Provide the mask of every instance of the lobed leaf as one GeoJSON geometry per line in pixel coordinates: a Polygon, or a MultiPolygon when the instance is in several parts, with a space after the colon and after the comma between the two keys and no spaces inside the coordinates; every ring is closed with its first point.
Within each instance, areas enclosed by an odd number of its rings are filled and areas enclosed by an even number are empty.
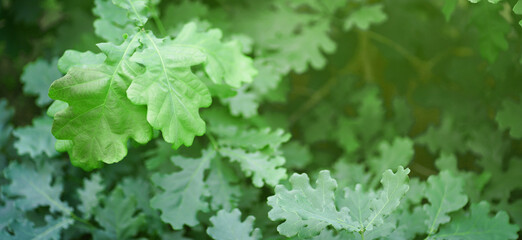
{"type": "Polygon", "coordinates": [[[134,54],[131,59],[134,62],[146,66],[144,73],[134,78],[126,93],[132,103],[147,106],[147,120],[153,128],[160,129],[166,142],[173,143],[176,148],[182,145],[191,146],[195,136],[203,135],[205,131],[205,123],[199,115],[199,108],[211,106],[211,96],[206,86],[191,71],[190,67],[204,61],[206,57],[201,51],[194,47],[177,45],[167,40],[157,39],[151,33],[147,33],[142,36],[143,50],[134,54]]]}
{"type": "Polygon", "coordinates": [[[289,237],[296,235],[303,238],[312,237],[318,235],[322,230],[331,225],[337,230],[345,229],[351,231],[357,230],[356,224],[350,217],[348,208],[342,208],[338,212],[335,202],[334,192],[337,187],[336,181],[330,177],[329,171],[324,170],[319,173],[315,189],[310,186],[307,174],[293,174],[290,178],[290,182],[292,186],[291,190],[286,189],[283,185],[277,185],[275,189],[275,195],[268,197],[268,205],[272,207],[268,214],[270,219],[274,221],[279,220],[286,220],[277,227],[278,232],[283,235],[289,237]]]}
{"type": "Polygon", "coordinates": [[[139,44],[136,35],[118,46],[107,43],[97,45],[107,57],[103,65],[90,65],[86,68],[78,67],[72,67],[65,76],[55,81],[51,86],[49,96],[54,99],[66,102],[68,106],[64,111],[60,111],[54,116],[53,135],[59,140],[71,140],[71,144],[67,146],[72,163],[86,169],[100,168],[102,162],[107,163],[114,163],[120,161],[127,153],[127,142],[130,137],[140,143],[145,143],[149,141],[152,135],[152,130],[146,119],[146,107],[135,105],[127,99],[126,91],[130,84],[132,78],[140,71],[140,67],[128,60],[139,44]]]}
{"type": "Polygon", "coordinates": [[[252,216],[248,216],[242,223],[240,218],[242,213],[237,208],[229,212],[222,210],[218,211],[216,215],[211,217],[210,220],[213,226],[207,228],[207,232],[213,239],[220,240],[250,240],[261,239],[261,233],[258,228],[254,229],[253,225],[255,218],[252,216]]]}
{"type": "Polygon", "coordinates": [[[172,157],[171,161],[183,170],[173,173],[167,175],[158,173],[153,174],[151,179],[156,186],[160,187],[163,191],[157,192],[150,201],[151,207],[161,211],[161,219],[165,222],[169,224],[175,229],[182,229],[183,225],[196,226],[199,222],[195,215],[200,211],[208,211],[208,203],[201,198],[208,195],[208,189],[204,181],[204,171],[209,168],[210,162],[216,155],[216,152],[211,150],[203,150],[201,158],[196,159],[192,159],[179,156],[172,157]]]}
{"type": "Polygon", "coordinates": [[[436,232],[440,224],[446,223],[450,221],[450,217],[448,213],[456,211],[465,206],[468,200],[467,196],[463,194],[463,182],[461,178],[454,177],[449,171],[446,170],[441,172],[436,176],[430,176],[427,181],[428,185],[424,194],[430,203],[423,206],[424,211],[428,214],[428,218],[425,222],[428,227],[428,234],[432,234],[436,232]]]}

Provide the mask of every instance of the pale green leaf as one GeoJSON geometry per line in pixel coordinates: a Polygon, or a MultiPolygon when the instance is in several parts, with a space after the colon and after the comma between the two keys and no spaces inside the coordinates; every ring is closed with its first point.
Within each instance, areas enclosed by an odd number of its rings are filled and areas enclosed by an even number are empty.
{"type": "Polygon", "coordinates": [[[43,59],[39,59],[26,65],[22,74],[21,79],[24,85],[23,89],[24,93],[30,95],[37,96],[36,104],[41,107],[49,104],[52,100],[48,96],[48,91],[50,86],[52,82],[62,76],[60,72],[57,67],[57,59],[53,59],[53,60],[49,62],[43,59]]]}
{"type": "Polygon", "coordinates": [[[341,208],[339,212],[335,204],[335,197],[334,192],[337,187],[336,181],[330,177],[329,171],[324,170],[319,173],[315,189],[310,186],[309,179],[306,174],[295,174],[291,176],[290,181],[292,188],[289,190],[282,185],[277,185],[275,189],[275,195],[268,197],[268,205],[272,207],[268,214],[270,219],[274,221],[279,220],[286,220],[277,227],[278,232],[283,235],[289,237],[296,235],[302,238],[311,237],[320,234],[321,231],[330,225],[338,230],[345,229],[352,231],[357,229],[354,222],[350,218],[348,208],[341,208]]]}
{"type": "Polygon", "coordinates": [[[13,131],[13,135],[19,139],[15,141],[14,145],[19,155],[27,154],[33,158],[44,154],[50,157],[56,156],[58,154],[55,150],[54,147],[56,140],[52,135],[51,132],[53,121],[50,117],[46,116],[42,116],[34,119],[32,125],[24,127],[17,128],[13,131]]]}
{"type": "Polygon", "coordinates": [[[36,240],[61,240],[61,231],[68,228],[69,226],[73,224],[74,220],[67,217],[63,217],[54,219],[47,215],[46,220],[46,224],[42,226],[35,227],[33,223],[26,219],[17,220],[12,224],[10,226],[14,235],[10,235],[4,232],[0,232],[0,237],[4,240],[29,240],[27,239],[36,240]]]}
{"type": "Polygon", "coordinates": [[[239,88],[235,96],[224,99],[222,99],[222,102],[229,105],[230,111],[233,116],[241,116],[246,119],[254,116],[258,114],[259,100],[255,93],[250,92],[246,92],[244,88],[239,88]]]}
{"type": "Polygon", "coordinates": [[[79,201],[80,199],[80,204],[78,208],[82,213],[85,218],[89,219],[94,212],[94,210],[98,207],[100,200],[101,196],[100,194],[105,188],[102,182],[101,176],[98,172],[97,174],[92,174],[90,179],[84,179],[83,183],[83,188],[77,190],[78,196],[79,201]]]}
{"type": "Polygon", "coordinates": [[[149,0],[112,0],[112,3],[117,6],[121,7],[123,9],[127,10],[127,14],[130,19],[134,21],[141,26],[145,25],[149,16],[149,0]]]}
{"type": "Polygon", "coordinates": [[[95,33],[102,38],[110,42],[115,43],[121,43],[124,39],[124,34],[131,35],[136,32],[136,27],[133,25],[131,20],[127,16],[127,11],[117,6],[110,0],[95,0],[95,6],[92,12],[100,18],[94,21],[95,33]]]}
{"type": "Polygon", "coordinates": [[[381,181],[382,186],[383,184],[383,189],[378,192],[375,197],[370,200],[370,204],[371,213],[369,217],[367,222],[365,222],[365,229],[370,230],[375,226],[383,223],[383,218],[388,215],[392,213],[399,205],[401,199],[404,195],[409,189],[408,181],[409,181],[408,175],[410,171],[407,167],[405,170],[402,166],[399,166],[395,174],[390,170],[384,171],[381,181]]]}
{"type": "Polygon", "coordinates": [[[209,174],[205,182],[207,184],[210,194],[211,198],[210,205],[213,210],[221,209],[230,210],[238,205],[239,198],[241,195],[241,190],[238,185],[233,185],[233,183],[238,181],[238,178],[232,168],[227,166],[223,163],[221,159],[215,158],[211,163],[210,170],[209,174]]]}
{"type": "Polygon", "coordinates": [[[55,169],[52,169],[52,165],[48,165],[44,168],[36,170],[31,166],[27,164],[20,164],[13,161],[4,171],[4,176],[12,182],[3,189],[8,196],[19,197],[14,200],[16,207],[24,211],[29,211],[41,206],[49,206],[51,212],[61,212],[65,214],[69,214],[73,211],[66,203],[59,199],[64,187],[58,179],[53,179],[52,175],[55,169]]]}
{"type": "Polygon", "coordinates": [[[254,222],[255,218],[253,216],[249,216],[241,223],[241,213],[239,209],[234,209],[230,212],[223,210],[218,211],[216,216],[213,216],[209,219],[213,226],[207,228],[207,232],[213,239],[220,240],[250,240],[261,239],[261,233],[258,228],[254,229],[254,222]]]}
{"type": "Polygon", "coordinates": [[[327,21],[320,21],[315,24],[302,29],[301,33],[298,35],[292,35],[279,37],[274,40],[269,42],[269,48],[278,49],[273,53],[268,53],[266,56],[267,61],[273,62],[274,65],[281,69],[281,72],[286,72],[293,70],[298,73],[304,73],[308,68],[309,63],[314,69],[322,69],[326,64],[326,59],[323,55],[323,52],[328,53],[334,52],[336,48],[336,44],[329,38],[328,34],[330,30],[330,23],[327,21]]]}
{"type": "Polygon", "coordinates": [[[344,30],[351,30],[354,26],[359,28],[365,30],[369,29],[370,25],[373,25],[381,23],[387,20],[387,15],[383,11],[383,4],[376,4],[372,5],[365,5],[353,12],[345,19],[344,24],[344,30]]]}
{"type": "Polygon", "coordinates": [[[461,178],[454,177],[449,171],[442,171],[438,175],[429,177],[427,181],[428,185],[425,193],[429,203],[424,205],[423,207],[429,218],[425,222],[429,228],[427,233],[432,234],[436,232],[440,224],[446,223],[450,221],[450,216],[447,214],[458,210],[465,206],[468,200],[467,196],[463,194],[463,182],[461,178]]]}
{"type": "Polygon", "coordinates": [[[98,230],[94,235],[94,239],[129,239],[137,234],[142,226],[146,225],[145,215],[142,213],[136,213],[136,200],[134,197],[125,195],[121,187],[117,186],[103,202],[103,207],[96,208],[94,216],[96,220],[104,230],[102,231],[98,230]]]}
{"type": "Polygon", "coordinates": [[[106,57],[103,53],[98,53],[96,54],[89,51],[85,52],[81,52],[73,50],[66,50],[62,56],[58,61],[57,65],[59,70],[64,74],[68,72],[72,67],[86,67],[94,65],[101,64],[105,61],[106,57]]]}
{"type": "Polygon", "coordinates": [[[387,169],[394,169],[400,166],[406,166],[410,163],[413,158],[414,151],[413,146],[413,142],[408,138],[397,137],[390,143],[386,142],[382,142],[378,147],[379,151],[379,157],[374,157],[369,159],[369,164],[370,168],[375,174],[379,175],[387,169]]]}
{"type": "Polygon", "coordinates": [[[215,128],[211,130],[219,136],[219,144],[222,145],[232,147],[238,147],[246,149],[255,150],[260,150],[268,146],[270,149],[275,150],[279,148],[281,144],[287,142],[290,138],[290,134],[286,133],[281,129],[272,130],[269,128],[241,130],[235,127],[230,127],[225,129],[221,128],[215,128]]]}
{"type": "Polygon", "coordinates": [[[167,175],[158,173],[154,174],[151,178],[154,184],[161,189],[150,201],[151,208],[161,210],[161,219],[165,222],[169,224],[175,229],[182,229],[183,225],[196,226],[199,222],[196,216],[199,211],[208,211],[208,203],[202,199],[209,194],[208,188],[205,184],[204,179],[204,171],[209,168],[210,162],[216,155],[215,151],[211,150],[204,150],[201,157],[197,159],[186,158],[181,156],[176,156],[171,159],[173,163],[181,168],[181,171],[172,173],[167,175]]]}
{"type": "Polygon", "coordinates": [[[502,211],[498,212],[495,216],[491,217],[489,214],[490,210],[490,205],[484,201],[477,204],[472,204],[470,208],[470,213],[461,213],[453,218],[452,221],[442,227],[438,234],[432,235],[430,239],[459,240],[499,240],[518,239],[519,226],[509,223],[509,217],[506,212],[502,211]]]}
{"type": "Polygon", "coordinates": [[[146,66],[145,72],[135,78],[127,91],[127,96],[134,104],[147,105],[147,119],[151,126],[162,131],[165,141],[173,143],[176,148],[182,145],[191,146],[195,136],[203,135],[205,131],[205,123],[199,115],[199,108],[211,105],[211,96],[206,86],[191,71],[190,67],[205,61],[205,56],[199,49],[189,46],[182,46],[174,44],[168,40],[157,39],[150,33],[146,33],[142,39],[144,46],[143,50],[134,54],[131,59],[132,61],[146,66]]]}
{"type": "Polygon", "coordinates": [[[257,73],[257,70],[253,67],[253,63],[252,59],[242,54],[240,43],[236,41],[221,42],[222,32],[218,29],[214,29],[204,32],[198,32],[196,23],[192,22],[185,25],[174,41],[176,44],[183,45],[192,46],[202,51],[206,56],[205,67],[205,71],[211,80],[216,83],[225,83],[233,87],[238,88],[244,83],[252,82],[253,78],[257,73]]]}
{"type": "Polygon", "coordinates": [[[241,168],[247,177],[251,176],[254,186],[261,187],[266,183],[269,185],[274,186],[279,183],[280,180],[286,178],[286,170],[283,166],[285,159],[280,156],[270,156],[258,151],[250,153],[240,148],[221,148],[219,151],[221,155],[229,158],[233,162],[238,162],[241,168]]]}

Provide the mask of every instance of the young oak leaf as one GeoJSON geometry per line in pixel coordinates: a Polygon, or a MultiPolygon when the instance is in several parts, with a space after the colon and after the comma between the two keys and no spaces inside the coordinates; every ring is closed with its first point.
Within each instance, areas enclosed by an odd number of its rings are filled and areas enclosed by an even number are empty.
{"type": "Polygon", "coordinates": [[[175,44],[169,40],[157,39],[150,33],[145,33],[141,40],[145,48],[140,52],[135,53],[131,58],[132,61],[146,66],[145,72],[134,79],[127,91],[127,96],[134,104],[147,105],[147,119],[151,126],[162,131],[165,141],[173,144],[175,148],[182,145],[191,146],[195,136],[203,135],[205,131],[205,123],[199,115],[199,108],[210,106],[212,100],[209,91],[203,82],[192,72],[190,67],[204,62],[206,58],[202,52],[194,47],[175,44]]]}
{"type": "Polygon", "coordinates": [[[137,28],[133,24],[132,20],[127,17],[127,11],[116,5],[110,0],[94,0],[95,7],[93,9],[93,13],[99,17],[99,18],[94,21],[95,34],[99,36],[107,41],[115,43],[121,43],[124,39],[124,34],[128,34],[135,33],[137,28]]]}
{"type": "Polygon", "coordinates": [[[379,146],[380,157],[371,158],[369,161],[370,168],[372,169],[375,174],[379,174],[383,173],[387,169],[393,169],[399,166],[407,166],[413,158],[414,151],[413,146],[413,141],[408,138],[404,138],[396,137],[391,144],[387,142],[382,142],[379,146]]]}
{"type": "Polygon", "coordinates": [[[98,172],[97,174],[92,174],[90,179],[84,179],[84,185],[82,189],[78,189],[77,191],[80,202],[78,208],[85,218],[89,219],[91,215],[99,204],[100,198],[100,194],[105,188],[102,182],[101,176],[98,172]]]}
{"type": "Polygon", "coordinates": [[[489,217],[490,208],[489,204],[484,201],[476,204],[472,204],[470,208],[471,214],[461,213],[454,217],[452,221],[446,225],[445,224],[437,234],[433,235],[429,239],[438,240],[496,240],[517,239],[518,237],[519,226],[509,223],[509,217],[506,212],[502,211],[498,212],[494,217],[489,217]]]}
{"type": "Polygon", "coordinates": [[[381,181],[382,186],[383,184],[383,189],[377,193],[375,197],[371,199],[369,204],[371,211],[368,221],[365,222],[365,230],[372,230],[374,226],[378,226],[378,225],[383,223],[383,218],[391,213],[399,206],[401,198],[404,196],[409,189],[408,180],[409,180],[408,175],[410,171],[407,167],[405,170],[402,166],[399,166],[397,171],[394,174],[391,169],[384,172],[381,181]]]}
{"type": "Polygon", "coordinates": [[[364,6],[348,16],[345,20],[344,25],[344,30],[350,30],[355,26],[363,30],[367,30],[372,24],[378,24],[383,22],[387,20],[387,15],[383,11],[383,4],[376,4],[369,6],[364,6]]]}
{"type": "Polygon", "coordinates": [[[212,209],[215,210],[222,209],[229,210],[236,206],[238,202],[241,195],[241,188],[237,185],[233,185],[233,183],[238,181],[238,178],[233,169],[225,165],[220,158],[215,158],[211,163],[210,170],[209,174],[205,182],[208,186],[211,198],[210,204],[212,209]]]}
{"type": "Polygon", "coordinates": [[[106,61],[100,65],[93,65],[85,68],[75,67],[71,68],[65,76],[55,81],[51,86],[49,96],[54,99],[68,103],[69,107],[63,111],[58,112],[54,117],[53,134],[57,139],[70,140],[72,144],[68,146],[69,155],[73,164],[89,170],[101,166],[101,162],[112,163],[120,161],[127,153],[127,142],[130,137],[140,143],[145,143],[149,141],[152,135],[152,130],[146,119],[146,107],[132,104],[126,96],[126,91],[139,68],[136,64],[129,61],[129,57],[139,45],[138,34],[118,46],[109,43],[97,44],[107,57],[106,61]]]}
{"type": "MultiPolygon", "coordinates": [[[[219,140],[219,144],[224,146],[235,147],[246,149],[255,150],[260,150],[268,146],[270,149],[275,150],[279,148],[281,144],[287,142],[290,138],[292,136],[281,129],[272,130],[269,128],[258,129],[240,130],[236,128],[230,128],[232,132],[228,132],[220,135],[220,132],[216,132],[220,136],[219,140]]],[[[220,128],[215,130],[220,131],[220,128]]]]}
{"type": "Polygon", "coordinates": [[[219,240],[234,240],[238,239],[245,240],[252,240],[261,239],[261,231],[257,228],[253,230],[253,225],[255,218],[252,216],[248,216],[242,223],[240,218],[241,214],[240,210],[236,208],[229,212],[224,210],[220,210],[217,215],[210,218],[210,222],[214,225],[206,229],[208,234],[214,239],[219,240]]]}
{"type": "Polygon", "coordinates": [[[95,208],[95,219],[104,230],[99,230],[94,233],[95,239],[129,239],[137,234],[142,226],[146,224],[145,214],[141,213],[142,212],[136,214],[136,199],[125,195],[121,187],[118,185],[104,201],[104,207],[95,208]]]}
{"type": "Polygon", "coordinates": [[[43,226],[35,227],[33,223],[26,219],[21,219],[17,220],[12,224],[10,225],[13,235],[8,234],[7,231],[0,232],[0,239],[7,240],[23,240],[27,239],[42,240],[57,240],[61,239],[61,231],[67,228],[74,223],[74,219],[67,217],[62,217],[54,219],[50,216],[45,216],[46,224],[43,226]]]}
{"type": "Polygon", "coordinates": [[[446,170],[441,172],[436,176],[430,176],[427,181],[428,182],[428,186],[425,192],[426,197],[430,203],[424,205],[423,208],[427,214],[428,218],[425,223],[428,225],[428,234],[432,234],[436,232],[439,225],[449,222],[451,218],[446,214],[460,209],[465,206],[468,200],[467,196],[463,194],[463,182],[461,178],[454,177],[449,171],[446,170]]]}
{"type": "Polygon", "coordinates": [[[197,211],[208,211],[208,203],[202,200],[203,197],[208,195],[208,190],[204,180],[204,171],[209,168],[210,162],[216,155],[216,152],[212,150],[204,150],[201,157],[197,159],[186,158],[181,156],[174,156],[171,160],[175,165],[179,166],[182,170],[168,175],[156,173],[151,178],[154,184],[163,190],[155,195],[150,201],[151,207],[161,211],[161,218],[164,222],[169,223],[175,229],[182,229],[183,225],[196,226],[199,222],[196,217],[197,211]]]}
{"type": "Polygon", "coordinates": [[[49,206],[51,212],[61,212],[67,216],[73,211],[65,202],[60,201],[60,195],[62,194],[63,186],[54,179],[54,185],[52,185],[53,180],[52,175],[54,170],[49,167],[37,170],[33,167],[26,164],[20,164],[13,161],[4,171],[4,176],[12,182],[4,188],[4,190],[8,196],[19,196],[14,202],[16,207],[24,211],[29,211],[41,206],[49,206]]]}
{"type": "Polygon", "coordinates": [[[206,32],[198,32],[196,23],[192,22],[185,25],[174,41],[175,44],[192,46],[202,51],[206,56],[205,67],[205,71],[211,80],[217,84],[224,83],[236,88],[240,87],[242,83],[247,83],[252,82],[253,78],[257,73],[257,70],[253,67],[253,63],[252,59],[244,55],[241,51],[241,46],[239,42],[235,41],[230,41],[225,43],[221,42],[222,32],[218,29],[212,29],[206,32]]]}
{"type": "Polygon", "coordinates": [[[51,134],[51,130],[53,121],[50,117],[44,115],[44,116],[33,119],[33,124],[29,126],[17,128],[13,131],[13,135],[18,138],[14,144],[15,147],[19,155],[29,154],[30,158],[35,158],[45,153],[48,157],[52,157],[58,154],[55,150],[54,147],[56,140],[51,134]]]}
{"type": "Polygon", "coordinates": [[[67,50],[59,59],[57,63],[58,68],[62,73],[66,73],[73,67],[87,67],[92,65],[101,64],[106,60],[105,54],[101,53],[93,53],[89,51],[83,52],[72,50],[67,50]]]}
{"type": "Polygon", "coordinates": [[[254,186],[261,187],[266,183],[272,186],[278,184],[280,180],[286,178],[286,169],[282,167],[285,161],[284,157],[278,156],[270,156],[258,151],[250,153],[240,148],[231,148],[225,147],[218,150],[222,155],[229,158],[232,162],[239,162],[241,168],[249,178],[251,175],[254,186]]]}
{"type": "Polygon", "coordinates": [[[286,189],[282,184],[275,187],[275,195],[268,197],[268,203],[272,208],[268,214],[269,218],[274,221],[279,220],[286,220],[277,227],[278,232],[283,235],[289,237],[296,235],[302,238],[309,238],[317,235],[329,225],[333,226],[336,230],[346,229],[353,232],[357,229],[356,224],[350,217],[348,208],[341,208],[339,212],[335,205],[335,197],[334,192],[337,187],[336,181],[330,177],[329,171],[324,170],[319,173],[315,189],[310,186],[309,179],[306,174],[293,174],[289,180],[292,186],[291,190],[286,189]]]}
{"type": "Polygon", "coordinates": [[[54,59],[50,62],[48,62],[43,59],[39,59],[26,65],[20,80],[24,83],[23,91],[27,94],[37,96],[36,104],[41,107],[51,103],[52,100],[48,97],[48,91],[49,87],[53,81],[61,77],[61,73],[57,70],[57,59],[54,59]]]}
{"type": "Polygon", "coordinates": [[[112,0],[112,3],[117,6],[128,11],[128,18],[136,22],[141,26],[145,25],[148,19],[149,15],[149,8],[150,0],[112,0]]]}

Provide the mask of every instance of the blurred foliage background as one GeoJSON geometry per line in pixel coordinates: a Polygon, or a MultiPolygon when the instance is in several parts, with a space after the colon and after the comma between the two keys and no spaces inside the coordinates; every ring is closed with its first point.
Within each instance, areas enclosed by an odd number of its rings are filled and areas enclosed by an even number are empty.
{"type": "MultiPolygon", "coordinates": [[[[259,125],[283,128],[292,134],[292,143],[285,146],[288,154],[305,160],[301,162],[289,162],[288,167],[298,172],[308,170],[331,169],[339,175],[346,165],[357,164],[364,170],[364,162],[383,152],[382,142],[392,143],[398,137],[412,138],[414,145],[414,158],[410,166],[413,175],[425,179],[439,170],[435,160],[443,156],[454,156],[458,161],[458,170],[477,174],[468,181],[481,185],[467,194],[493,202],[496,209],[506,209],[518,224],[522,225],[522,145],[521,136],[512,132],[519,127],[522,105],[522,28],[519,24],[522,17],[512,12],[517,0],[507,0],[494,4],[484,0],[476,4],[465,1],[430,1],[404,0],[360,1],[354,0],[331,16],[324,34],[333,41],[335,48],[329,47],[320,34],[312,35],[319,38],[311,45],[319,50],[319,59],[311,57],[312,61],[327,61],[305,71],[291,70],[272,92],[249,111],[259,112],[262,117],[248,116],[249,121],[259,125]],[[346,20],[346,16],[353,16],[364,2],[380,6],[381,11],[373,9],[366,13],[369,19],[346,20]],[[512,125],[502,125],[505,114],[512,125]]],[[[23,94],[22,73],[27,64],[41,58],[50,64],[68,49],[98,51],[95,44],[104,41],[94,33],[94,1],[61,0],[0,0],[0,94],[16,109],[13,121],[15,127],[30,124],[32,118],[42,113],[34,98],[23,94]]],[[[222,29],[228,38],[238,33],[250,36],[256,45],[271,44],[263,39],[263,33],[275,31],[293,21],[292,15],[283,15],[271,22],[259,20],[251,11],[257,7],[258,1],[211,0],[205,1],[164,1],[159,4],[161,20],[167,31],[177,31],[179,24],[194,19],[222,29]]],[[[294,42],[296,52],[307,52],[309,46],[294,42]]],[[[299,9],[295,12],[306,12],[310,9],[299,9]]],[[[152,29],[158,24],[150,23],[152,29]]]]}

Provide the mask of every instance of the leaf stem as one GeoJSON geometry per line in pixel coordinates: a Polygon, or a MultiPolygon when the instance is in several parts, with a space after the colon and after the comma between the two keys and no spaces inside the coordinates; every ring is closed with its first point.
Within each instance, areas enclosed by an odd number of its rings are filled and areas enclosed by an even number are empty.
{"type": "Polygon", "coordinates": [[[70,216],[73,220],[77,221],[86,225],[90,228],[93,229],[97,229],[97,227],[93,224],[91,223],[87,220],[80,217],[79,217],[73,213],[71,211],[70,216]]]}

